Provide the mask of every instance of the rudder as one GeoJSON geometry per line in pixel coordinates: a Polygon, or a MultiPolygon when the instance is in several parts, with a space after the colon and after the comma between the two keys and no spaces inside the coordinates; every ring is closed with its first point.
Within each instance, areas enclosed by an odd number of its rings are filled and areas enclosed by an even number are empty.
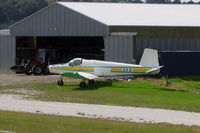
{"type": "Polygon", "coordinates": [[[157,50],[146,48],[143,53],[142,57],[139,64],[140,65],[148,67],[156,68],[159,67],[158,52],[157,50]]]}

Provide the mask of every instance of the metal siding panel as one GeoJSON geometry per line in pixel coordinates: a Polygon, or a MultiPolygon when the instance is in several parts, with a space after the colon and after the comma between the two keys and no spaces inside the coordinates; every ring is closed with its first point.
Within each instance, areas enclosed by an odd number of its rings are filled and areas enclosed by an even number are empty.
{"type": "Polygon", "coordinates": [[[6,51],[5,56],[6,54],[5,61],[5,72],[8,72],[9,62],[9,57],[10,59],[9,53],[10,55],[9,48],[9,42],[10,44],[8,37],[6,37],[5,42],[5,53],[6,51]]]}
{"type": "Polygon", "coordinates": [[[144,48],[150,47],[151,48],[158,49],[160,51],[174,51],[187,50],[196,51],[200,51],[200,40],[196,40],[182,39],[154,39],[153,43],[152,44],[152,39],[137,39],[137,43],[136,47],[137,45],[136,55],[137,63],[139,59],[140,61],[141,56],[143,52],[144,48]]]}
{"type": "Polygon", "coordinates": [[[77,25],[77,31],[78,29],[77,33],[78,32],[80,36],[81,36],[85,35],[83,33],[82,26],[83,22],[81,21],[83,20],[82,17],[84,17],[80,15],[76,15],[78,16],[78,21],[77,19],[78,24],[77,25]]]}
{"type": "Polygon", "coordinates": [[[52,19],[53,27],[52,25],[53,32],[52,32],[54,37],[55,36],[56,36],[57,31],[56,22],[57,24],[56,20],[57,22],[56,18],[56,14],[57,16],[56,11],[56,4],[52,9],[52,17],[53,21],[52,19]]]}
{"type": "Polygon", "coordinates": [[[110,51],[109,50],[110,54],[110,60],[115,60],[112,58],[114,58],[113,45],[113,39],[115,38],[111,37],[109,39],[110,51]]]}
{"type": "Polygon", "coordinates": [[[120,46],[123,40],[123,37],[119,37],[119,41],[115,44],[118,44],[115,46],[116,60],[117,61],[121,61],[119,62],[123,61],[121,59],[121,55],[119,54],[120,48],[120,46]]]}
{"type": "Polygon", "coordinates": [[[49,35],[52,36],[53,34],[52,35],[53,29],[53,18],[52,13],[53,15],[52,9],[50,10],[49,8],[48,12],[49,10],[49,16],[48,14],[49,20],[49,35]]]}
{"type": "Polygon", "coordinates": [[[73,12],[72,11],[69,11],[69,25],[67,25],[69,28],[68,32],[67,32],[67,35],[73,35],[74,30],[73,29],[74,28],[72,24],[74,23],[74,17],[73,17],[73,12]],[[72,26],[69,26],[69,25],[72,25],[72,26]]]}
{"type": "Polygon", "coordinates": [[[55,4],[48,7],[43,10],[42,10],[23,20],[17,24],[11,27],[11,35],[16,36],[68,36],[105,36],[109,34],[108,31],[108,26],[105,25],[86,16],[70,9],[59,4],[55,3],[55,4]],[[59,32],[54,30],[56,26],[59,30],[59,32]],[[70,24],[65,24],[68,23],[70,24]]]}
{"type": "Polygon", "coordinates": [[[60,18],[61,23],[60,24],[60,28],[61,36],[64,36],[65,32],[64,34],[65,28],[65,18],[64,7],[60,8],[61,11],[59,16],[60,18]]]}
{"type": "Polygon", "coordinates": [[[196,48],[199,52],[200,50],[200,40],[196,40],[196,48]]]}
{"type": "Polygon", "coordinates": [[[6,62],[5,64],[6,56],[5,45],[6,41],[5,43],[6,39],[4,37],[3,40],[3,64],[2,62],[3,66],[3,70],[2,68],[3,72],[5,72],[5,68],[6,62]]]}
{"type": "Polygon", "coordinates": [[[120,44],[120,36],[119,38],[115,37],[113,41],[114,41],[113,46],[113,48],[114,52],[113,50],[114,56],[114,61],[117,61],[118,57],[117,48],[119,42],[120,44]]]}
{"type": "MultiPolygon", "coordinates": [[[[119,58],[122,62],[124,60],[123,55],[123,49],[124,45],[119,45],[118,47],[119,53],[118,51],[119,55],[119,58]]],[[[124,41],[124,39],[121,40],[124,41]]]]}
{"type": "Polygon", "coordinates": [[[120,36],[109,36],[111,37],[106,37],[104,38],[105,48],[105,56],[106,58],[104,59],[111,61],[121,62],[128,63],[132,63],[133,53],[133,39],[132,37],[120,36]]]}
{"type": "Polygon", "coordinates": [[[0,72],[2,72],[2,70],[3,68],[2,69],[3,63],[2,65],[3,59],[3,46],[2,37],[0,37],[0,72]]]}
{"type": "Polygon", "coordinates": [[[0,72],[2,72],[6,73],[10,72],[9,68],[13,65],[14,65],[15,54],[13,54],[13,51],[15,51],[15,43],[14,39],[15,39],[14,37],[6,36],[0,36],[0,57],[1,55],[0,60],[0,72]]]}

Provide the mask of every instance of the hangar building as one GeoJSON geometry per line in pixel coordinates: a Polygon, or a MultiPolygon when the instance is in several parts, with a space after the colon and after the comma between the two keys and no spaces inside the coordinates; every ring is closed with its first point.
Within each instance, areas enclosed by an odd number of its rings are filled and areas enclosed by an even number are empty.
{"type": "Polygon", "coordinates": [[[152,48],[157,49],[160,51],[168,50],[172,51],[183,50],[200,51],[200,17],[198,13],[200,12],[200,5],[196,5],[152,4],[141,4],[107,3],[58,2],[56,2],[26,18],[10,26],[8,30],[0,30],[0,72],[9,72],[9,67],[19,63],[22,59],[33,55],[35,49],[58,49],[54,54],[60,53],[57,58],[65,58],[67,61],[75,57],[99,59],[110,61],[115,61],[127,63],[133,63],[134,59],[138,63],[141,57],[144,48],[152,48]]]}

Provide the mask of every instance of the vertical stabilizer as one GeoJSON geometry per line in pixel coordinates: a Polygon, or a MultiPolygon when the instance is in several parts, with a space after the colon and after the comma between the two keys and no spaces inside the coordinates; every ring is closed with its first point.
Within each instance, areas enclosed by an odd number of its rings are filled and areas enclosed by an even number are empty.
{"type": "Polygon", "coordinates": [[[147,47],[144,51],[141,59],[139,65],[150,67],[154,68],[158,68],[159,66],[158,55],[158,51],[153,49],[148,49],[147,47]]]}

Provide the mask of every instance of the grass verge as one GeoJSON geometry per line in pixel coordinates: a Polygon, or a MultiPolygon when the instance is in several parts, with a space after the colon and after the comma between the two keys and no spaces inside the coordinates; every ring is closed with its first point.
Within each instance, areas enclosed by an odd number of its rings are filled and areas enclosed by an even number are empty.
{"type": "MultiPolygon", "coordinates": [[[[171,87],[175,89],[182,90],[195,93],[200,94],[200,76],[183,76],[181,77],[175,77],[169,78],[169,80],[172,84],[171,87]]],[[[153,79],[155,80],[161,82],[159,83],[164,83],[165,81],[165,79],[153,79]]]]}
{"type": "Polygon", "coordinates": [[[108,133],[189,133],[199,133],[200,131],[200,127],[190,126],[175,125],[163,124],[142,124],[136,123],[122,122],[108,121],[110,120],[94,119],[78,118],[68,117],[54,116],[46,115],[32,114],[20,113],[10,112],[0,111],[0,132],[3,131],[11,131],[23,133],[57,133],[64,133],[62,132],[69,133],[103,133],[101,132],[108,133]]]}

